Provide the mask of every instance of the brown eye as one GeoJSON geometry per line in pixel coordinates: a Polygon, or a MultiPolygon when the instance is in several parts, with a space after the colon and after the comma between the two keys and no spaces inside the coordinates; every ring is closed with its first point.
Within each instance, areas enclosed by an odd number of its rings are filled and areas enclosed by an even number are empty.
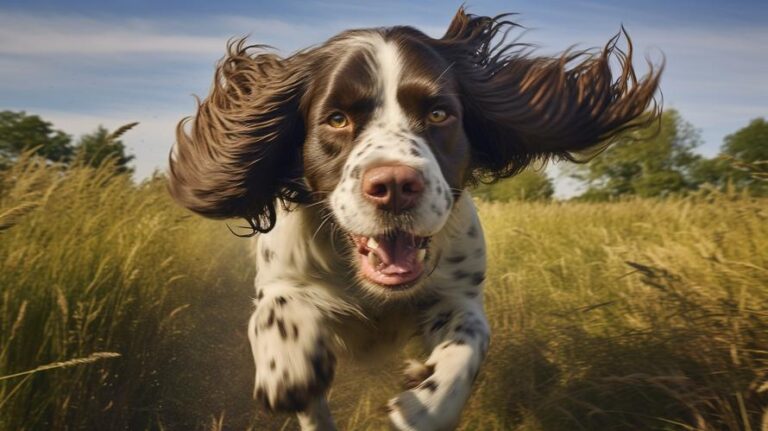
{"type": "Polygon", "coordinates": [[[448,114],[445,110],[436,108],[431,110],[428,115],[429,122],[437,124],[444,122],[448,119],[448,114]]]}
{"type": "Polygon", "coordinates": [[[339,112],[335,112],[329,116],[327,122],[331,127],[339,129],[347,127],[349,125],[349,121],[345,115],[339,112]]]}

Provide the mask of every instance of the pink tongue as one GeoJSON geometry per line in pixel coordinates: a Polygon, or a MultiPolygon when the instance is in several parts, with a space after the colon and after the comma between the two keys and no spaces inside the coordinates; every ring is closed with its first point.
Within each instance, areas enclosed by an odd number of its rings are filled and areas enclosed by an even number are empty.
{"type": "Polygon", "coordinates": [[[417,263],[416,255],[418,250],[414,244],[412,238],[403,234],[398,234],[394,236],[379,237],[378,242],[378,249],[371,251],[377,255],[382,262],[382,266],[379,271],[386,275],[391,275],[402,274],[412,272],[417,270],[417,263]]]}

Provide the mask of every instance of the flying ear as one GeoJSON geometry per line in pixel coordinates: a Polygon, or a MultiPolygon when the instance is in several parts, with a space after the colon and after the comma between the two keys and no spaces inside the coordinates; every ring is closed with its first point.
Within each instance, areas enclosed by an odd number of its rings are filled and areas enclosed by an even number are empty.
{"type": "Polygon", "coordinates": [[[300,148],[305,135],[303,121],[299,113],[299,102],[310,67],[307,53],[300,53],[285,59],[271,53],[266,53],[258,46],[246,46],[242,39],[228,43],[228,54],[217,67],[212,88],[207,98],[198,104],[198,110],[194,118],[184,118],[177,127],[177,143],[170,156],[169,191],[175,200],[189,209],[207,217],[218,218],[244,217],[255,231],[266,232],[273,228],[276,218],[275,203],[277,199],[295,202],[301,200],[304,192],[301,180],[300,148]]]}
{"type": "Polygon", "coordinates": [[[663,66],[655,67],[649,64],[650,72],[638,81],[633,68],[631,41],[624,30],[612,38],[600,52],[567,52],[556,58],[530,56],[530,48],[526,44],[505,43],[503,36],[516,25],[506,20],[507,14],[493,18],[467,15],[462,8],[457,13],[438,46],[445,56],[453,60],[464,107],[464,127],[473,147],[473,162],[478,174],[483,177],[500,178],[514,175],[534,160],[558,157],[578,161],[576,154],[595,154],[610,143],[612,137],[625,130],[647,124],[658,117],[660,109],[654,98],[663,66]],[[622,34],[626,37],[628,48],[625,53],[616,46],[622,34]],[[616,60],[620,74],[614,78],[609,62],[616,60]]]}

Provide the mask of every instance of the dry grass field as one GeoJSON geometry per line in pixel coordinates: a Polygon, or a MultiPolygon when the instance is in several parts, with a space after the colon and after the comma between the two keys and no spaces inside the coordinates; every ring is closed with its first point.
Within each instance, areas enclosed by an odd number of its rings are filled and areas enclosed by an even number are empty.
{"type": "MultiPolygon", "coordinates": [[[[462,430],[556,431],[565,430],[768,430],[768,202],[730,193],[711,193],[685,198],[594,203],[478,203],[488,239],[490,264],[485,300],[493,332],[490,354],[462,419],[462,430]]],[[[253,271],[245,240],[231,236],[224,223],[204,220],[176,207],[167,196],[162,177],[135,186],[126,176],[111,174],[110,168],[63,170],[26,159],[0,176],[0,430],[117,430],[296,429],[295,419],[258,412],[251,399],[252,365],[244,327],[250,311],[253,271]]],[[[407,356],[421,354],[415,344],[388,365],[343,365],[329,398],[341,430],[388,429],[382,403],[399,390],[398,361],[407,356]]]]}

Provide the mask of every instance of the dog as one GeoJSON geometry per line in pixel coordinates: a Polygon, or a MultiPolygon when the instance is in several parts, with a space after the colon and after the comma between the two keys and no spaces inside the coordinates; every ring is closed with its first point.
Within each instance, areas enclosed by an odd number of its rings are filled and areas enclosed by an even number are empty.
{"type": "Polygon", "coordinates": [[[633,70],[631,40],[623,29],[602,50],[567,52],[557,57],[536,56],[524,43],[506,42],[503,36],[516,26],[504,16],[473,16],[460,7],[443,37],[435,39],[406,26],[346,31],[317,46],[283,58],[260,46],[247,46],[243,39],[229,42],[227,56],[218,64],[210,94],[198,104],[197,114],[180,122],[170,159],[169,190],[177,202],[195,212],[211,218],[244,218],[255,235],[256,285],[255,309],[247,326],[256,369],[254,395],[270,410],[297,412],[302,430],[336,429],[325,398],[333,379],[337,354],[365,360],[399,348],[411,337],[420,337],[428,353],[426,360],[410,360],[405,368],[406,388],[386,404],[390,422],[399,430],[439,430],[455,428],[488,348],[490,332],[482,304],[487,259],[483,231],[468,188],[479,181],[488,182],[514,175],[533,162],[556,158],[578,161],[580,156],[606,147],[620,132],[646,124],[659,115],[655,97],[662,68],[651,65],[648,73],[639,80],[633,70]],[[623,34],[630,48],[626,52],[616,47],[623,34]],[[610,60],[618,64],[618,75],[612,71],[610,60]]]}

